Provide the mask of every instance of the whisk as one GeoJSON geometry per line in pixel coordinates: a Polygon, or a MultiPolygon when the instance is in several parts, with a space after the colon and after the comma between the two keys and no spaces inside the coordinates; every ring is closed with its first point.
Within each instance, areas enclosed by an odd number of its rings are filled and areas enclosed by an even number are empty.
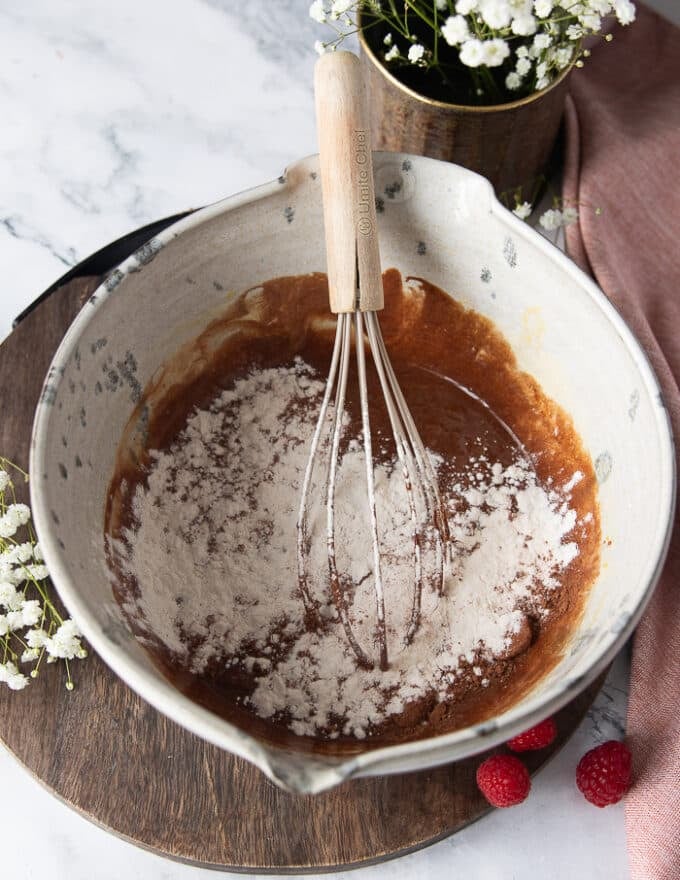
{"type": "Polygon", "coordinates": [[[436,475],[396,377],[383,340],[377,314],[384,307],[366,96],[359,59],[351,53],[339,51],[320,57],[315,70],[315,92],[327,258],[330,310],[337,315],[337,328],[329,372],[304,476],[297,525],[297,556],[299,583],[304,604],[310,612],[315,606],[309,583],[309,562],[311,546],[308,523],[313,476],[318,460],[330,445],[325,486],[327,559],[332,599],[348,641],[361,667],[374,668],[373,654],[384,671],[389,665],[380,536],[377,514],[364,339],[367,338],[383,396],[406,489],[413,540],[414,590],[404,641],[410,644],[420,625],[423,584],[443,592],[444,567],[450,556],[450,543],[446,517],[439,491],[436,475]],[[344,579],[338,571],[335,544],[335,501],[352,342],[353,326],[366,476],[368,525],[371,531],[373,576],[377,619],[373,647],[361,646],[351,623],[344,579]]]}

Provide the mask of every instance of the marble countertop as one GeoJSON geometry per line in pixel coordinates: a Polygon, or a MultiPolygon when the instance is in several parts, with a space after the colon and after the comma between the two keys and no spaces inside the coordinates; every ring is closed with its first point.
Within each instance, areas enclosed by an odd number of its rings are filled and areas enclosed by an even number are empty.
{"type": "MultiPolygon", "coordinates": [[[[10,331],[13,317],[70,267],[110,241],[152,220],[197,206],[277,177],[290,161],[316,151],[312,92],[313,44],[323,33],[306,15],[310,0],[177,0],[173,2],[121,0],[114,4],[91,3],[86,0],[25,0],[20,4],[0,3],[0,109],[4,127],[0,143],[0,263],[3,279],[0,315],[0,340],[10,331]]],[[[598,810],[585,803],[574,786],[574,769],[581,754],[598,742],[623,735],[629,662],[623,652],[587,717],[563,751],[535,778],[531,798],[520,807],[494,813],[443,842],[405,858],[350,874],[363,880],[468,877],[495,880],[534,876],[565,880],[578,876],[624,880],[628,877],[622,806],[598,810]]],[[[0,831],[4,875],[30,878],[48,875],[59,880],[160,878],[174,880],[214,876],[203,870],[166,861],[103,832],[54,799],[0,746],[0,778],[12,808],[4,807],[0,831]]],[[[652,4],[678,21],[680,13],[672,0],[657,0],[652,4]]]]}

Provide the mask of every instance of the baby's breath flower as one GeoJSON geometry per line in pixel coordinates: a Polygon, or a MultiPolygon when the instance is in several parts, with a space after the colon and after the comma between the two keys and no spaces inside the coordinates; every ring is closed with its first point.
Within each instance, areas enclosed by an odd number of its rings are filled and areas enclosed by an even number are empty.
{"type": "Polygon", "coordinates": [[[30,508],[25,504],[20,503],[10,504],[7,510],[7,515],[11,515],[16,518],[19,525],[26,525],[29,521],[31,517],[30,508]]]}
{"type": "Polygon", "coordinates": [[[562,212],[558,209],[549,209],[543,213],[539,219],[540,225],[547,231],[552,231],[558,229],[562,224],[562,212]]]}
{"type": "Polygon", "coordinates": [[[18,671],[16,665],[12,662],[0,663],[0,682],[6,683],[11,690],[22,690],[28,683],[28,678],[18,671]]]}
{"type": "Polygon", "coordinates": [[[422,60],[425,53],[425,49],[423,45],[417,43],[410,46],[408,53],[408,60],[413,64],[417,64],[422,60]]]}
{"type": "Polygon", "coordinates": [[[550,79],[548,76],[544,76],[537,79],[536,84],[536,91],[540,91],[548,87],[550,83],[550,79]]]}
{"type": "Polygon", "coordinates": [[[7,581],[0,582],[0,604],[7,608],[11,609],[16,601],[17,593],[15,585],[7,581]]]}
{"type": "Polygon", "coordinates": [[[563,47],[555,50],[554,56],[554,60],[559,70],[561,70],[567,67],[571,61],[573,56],[573,49],[570,47],[563,47]]]}
{"type": "Polygon", "coordinates": [[[602,24],[601,17],[595,13],[587,12],[579,15],[579,20],[584,29],[593,32],[598,32],[601,28],[602,24]]]}
{"type": "MultiPolygon", "coordinates": [[[[7,465],[10,469],[16,467],[0,457],[0,492],[1,507],[0,522],[0,660],[0,683],[14,690],[24,689],[37,674],[45,652],[47,662],[56,662],[60,659],[83,658],[88,654],[81,641],[81,633],[73,620],[64,620],[50,599],[44,583],[49,574],[43,560],[43,555],[30,527],[31,514],[29,506],[14,501],[6,506],[5,491],[10,484],[7,465]],[[35,665],[25,675],[17,669],[16,662],[35,665]],[[16,534],[23,529],[26,540],[16,534]]],[[[72,685],[71,670],[66,662],[67,681],[72,685]]],[[[24,478],[29,478],[20,468],[16,468],[24,478]]]]}
{"type": "Polygon", "coordinates": [[[37,600],[27,600],[23,602],[21,610],[23,627],[31,627],[38,623],[38,621],[43,617],[41,603],[37,600]]]}
{"type": "Polygon", "coordinates": [[[39,564],[33,565],[27,565],[27,572],[29,576],[37,581],[43,580],[47,578],[49,574],[47,567],[43,565],[39,564]]]}
{"type": "Polygon", "coordinates": [[[6,615],[6,620],[10,633],[21,629],[24,625],[23,610],[11,610],[6,615]]]}
{"type": "Polygon", "coordinates": [[[435,0],[435,4],[438,11],[445,11],[448,7],[448,0],[435,0]]]}
{"type": "Polygon", "coordinates": [[[27,524],[30,518],[30,510],[26,504],[10,504],[0,519],[0,538],[8,538],[13,537],[17,530],[22,526],[27,524]]]}
{"type": "Polygon", "coordinates": [[[547,18],[551,14],[554,5],[553,0],[534,0],[534,10],[537,17],[542,18],[547,18]]]}
{"type": "Polygon", "coordinates": [[[400,56],[400,51],[397,45],[395,43],[384,56],[384,60],[389,63],[394,60],[400,56]]]}
{"type": "Polygon", "coordinates": [[[634,4],[629,0],[614,0],[613,5],[616,16],[620,24],[627,25],[631,23],[635,20],[636,12],[634,4]]]}
{"type": "Polygon", "coordinates": [[[517,35],[522,36],[529,36],[535,33],[538,26],[536,18],[530,14],[519,15],[514,18],[512,22],[512,32],[517,35]]]}
{"type": "Polygon", "coordinates": [[[337,20],[351,9],[354,3],[354,0],[334,0],[331,7],[331,17],[337,20]]]}
{"type": "Polygon", "coordinates": [[[323,24],[326,20],[326,13],[324,7],[323,0],[316,0],[309,6],[309,16],[316,21],[323,24]]]}
{"type": "Polygon", "coordinates": [[[13,537],[16,533],[20,525],[17,523],[15,518],[10,516],[6,513],[0,517],[0,538],[4,539],[13,537]]]}
{"type": "Polygon", "coordinates": [[[579,216],[578,209],[572,206],[567,206],[562,209],[562,222],[564,226],[569,225],[577,221],[579,216]]]}
{"type": "Polygon", "coordinates": [[[527,219],[531,215],[532,207],[530,203],[525,201],[517,204],[513,210],[513,213],[518,217],[523,220],[527,219]]]}
{"type": "Polygon", "coordinates": [[[441,33],[448,45],[453,46],[458,45],[468,39],[470,35],[468,24],[464,16],[460,15],[456,15],[448,17],[441,29],[441,33]]]}
{"type": "Polygon", "coordinates": [[[490,67],[501,66],[510,53],[509,47],[506,41],[499,38],[483,41],[484,59],[483,63],[490,67]]]}
{"type": "Polygon", "coordinates": [[[533,47],[539,51],[544,50],[551,46],[552,42],[552,38],[548,35],[544,33],[540,33],[535,36],[532,43],[533,47]]]}
{"type": "Polygon", "coordinates": [[[519,74],[513,71],[507,74],[505,81],[506,87],[510,90],[516,90],[520,87],[522,83],[522,79],[519,74]]]}
{"type": "Polygon", "coordinates": [[[40,650],[37,648],[27,648],[22,654],[20,659],[22,663],[28,663],[33,662],[39,659],[40,654],[40,650]]]}
{"type": "Polygon", "coordinates": [[[76,657],[81,648],[80,638],[81,634],[77,624],[71,619],[66,619],[59,627],[52,637],[45,639],[45,647],[51,658],[58,658],[71,659],[76,657]]]}
{"type": "Polygon", "coordinates": [[[545,78],[547,73],[547,62],[539,62],[536,67],[536,75],[539,80],[545,78]]]}
{"type": "Polygon", "coordinates": [[[566,29],[565,34],[569,40],[576,40],[580,39],[584,34],[583,29],[580,25],[574,24],[570,24],[566,29]]]}
{"type": "Polygon", "coordinates": [[[457,0],[455,7],[455,11],[459,14],[463,15],[467,15],[477,10],[478,8],[479,0],[457,0]]]}
{"type": "Polygon", "coordinates": [[[326,44],[318,39],[314,44],[314,49],[319,55],[323,55],[326,50],[326,44]]]}
{"type": "Polygon", "coordinates": [[[477,39],[470,39],[463,43],[459,54],[460,60],[464,65],[471,67],[477,67],[485,63],[484,52],[484,43],[477,39]]]}
{"type": "Polygon", "coordinates": [[[531,14],[533,6],[532,0],[508,0],[512,16],[521,16],[531,14]]]}
{"type": "Polygon", "coordinates": [[[520,57],[517,62],[515,69],[517,74],[522,77],[526,76],[528,74],[532,67],[531,61],[525,57],[520,57]]]}
{"type": "Polygon", "coordinates": [[[383,40],[384,45],[388,47],[392,45],[393,41],[393,36],[391,32],[390,32],[388,33],[387,33],[383,40]]]}
{"type": "Polygon", "coordinates": [[[2,553],[2,560],[12,565],[27,563],[34,555],[34,548],[30,541],[13,545],[2,553]]]}
{"type": "Polygon", "coordinates": [[[483,20],[489,27],[495,30],[501,29],[506,27],[510,24],[511,18],[511,12],[508,0],[480,0],[480,13],[483,20]]]}
{"type": "Polygon", "coordinates": [[[28,630],[25,635],[24,638],[25,643],[31,648],[43,648],[49,636],[45,630],[41,628],[37,628],[28,630]]]}
{"type": "Polygon", "coordinates": [[[14,566],[4,559],[0,559],[0,582],[8,582],[16,585],[20,581],[18,580],[17,571],[14,566]]]}
{"type": "Polygon", "coordinates": [[[19,611],[24,600],[24,596],[23,592],[18,591],[14,585],[5,581],[0,587],[0,605],[4,605],[7,611],[19,611]]]}

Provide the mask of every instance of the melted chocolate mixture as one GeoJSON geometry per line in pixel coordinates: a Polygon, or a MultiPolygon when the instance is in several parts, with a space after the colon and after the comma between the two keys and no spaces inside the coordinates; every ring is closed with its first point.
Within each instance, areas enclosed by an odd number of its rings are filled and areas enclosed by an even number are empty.
{"type": "MultiPolygon", "coordinates": [[[[530,455],[541,483],[562,486],[578,470],[584,475],[571,492],[571,504],[579,518],[568,540],[577,541],[580,553],[560,577],[561,587],[546,594],[547,617],[529,621],[503,659],[495,660],[491,687],[481,688],[474,676],[461,677],[454,702],[439,702],[426,695],[362,741],[342,736],[334,740],[295,736],[283,724],[261,719],[241,704],[253,687],[253,675],[222,662],[212,664],[201,676],[181,667],[160,641],[144,639],[153,659],[175,686],[196,702],[256,735],[299,749],[344,753],[447,732],[493,716],[515,702],[556,664],[582,610],[584,597],[599,568],[600,533],[594,470],[568,415],[546,396],[534,379],[519,370],[509,345],[488,319],[466,308],[426,281],[409,288],[395,269],[384,274],[386,307],[379,318],[392,363],[425,444],[446,459],[452,475],[481,453],[507,467],[521,449],[530,455]]],[[[272,280],[234,299],[221,317],[174,357],[147,388],[123,435],[109,493],[105,527],[107,535],[117,538],[134,522],[130,504],[137,485],[144,482],[150,466],[149,450],[165,450],[172,444],[192,411],[206,405],[254,367],[289,366],[297,355],[326,376],[333,343],[334,323],[328,316],[326,276],[316,274],[272,280]]],[[[395,455],[390,428],[376,376],[369,359],[369,395],[374,446],[386,460],[395,455]]],[[[121,602],[145,587],[119,570],[111,560],[117,579],[114,591],[121,602]]],[[[350,375],[348,407],[354,431],[361,431],[355,377],[350,375]]]]}

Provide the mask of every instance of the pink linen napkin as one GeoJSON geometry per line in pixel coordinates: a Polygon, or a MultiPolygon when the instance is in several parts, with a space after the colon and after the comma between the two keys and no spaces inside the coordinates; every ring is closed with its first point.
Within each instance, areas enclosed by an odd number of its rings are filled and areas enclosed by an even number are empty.
{"type": "MultiPolygon", "coordinates": [[[[613,42],[597,44],[583,69],[573,73],[567,110],[567,155],[564,186],[565,201],[580,206],[579,223],[567,228],[567,248],[571,256],[592,275],[623,315],[646,350],[661,382],[676,438],[680,442],[680,104],[680,31],[639,4],[637,21],[626,28],[615,28],[613,42]]],[[[670,552],[661,580],[635,635],[626,738],[633,752],[633,785],[625,803],[628,848],[633,880],[680,880],[680,516],[676,516],[670,552]]]]}

